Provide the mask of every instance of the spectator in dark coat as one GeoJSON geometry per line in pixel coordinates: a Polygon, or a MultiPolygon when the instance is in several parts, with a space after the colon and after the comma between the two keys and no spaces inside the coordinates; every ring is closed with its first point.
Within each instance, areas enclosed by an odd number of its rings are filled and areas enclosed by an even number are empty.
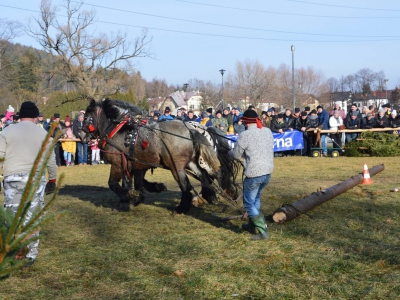
{"type": "Polygon", "coordinates": [[[245,126],[242,122],[242,120],[240,120],[235,124],[234,125],[234,132],[235,134],[239,134],[244,131],[245,131],[245,126]]]}
{"type": "Polygon", "coordinates": [[[385,114],[383,114],[387,117],[389,117],[392,111],[390,103],[385,103],[387,104],[382,105],[383,110],[384,108],[385,114]]]}
{"type": "Polygon", "coordinates": [[[294,121],[295,121],[293,117],[290,109],[286,109],[284,119],[284,123],[285,121],[286,126],[289,130],[293,130],[295,126],[294,121]]]}
{"type": "Polygon", "coordinates": [[[389,124],[388,119],[385,114],[385,110],[383,109],[379,109],[378,114],[375,118],[376,119],[375,128],[382,128],[389,127],[389,124]]]}
{"type": "Polygon", "coordinates": [[[242,114],[239,107],[236,107],[235,110],[235,115],[233,115],[233,124],[239,123],[238,122],[238,121],[242,116],[242,114]]]}
{"type": "Polygon", "coordinates": [[[288,129],[285,122],[284,121],[284,115],[282,114],[278,114],[276,118],[272,120],[271,125],[271,131],[275,133],[283,133],[288,130],[288,129]]]}
{"type": "Polygon", "coordinates": [[[371,112],[368,112],[366,116],[363,121],[362,128],[365,129],[371,129],[375,127],[376,121],[374,117],[373,117],[371,112]]]}
{"type": "Polygon", "coordinates": [[[397,111],[392,109],[391,114],[389,118],[388,117],[389,127],[396,128],[400,128],[400,120],[398,116],[397,115],[397,111]]]}
{"type": "Polygon", "coordinates": [[[86,136],[83,131],[84,121],[84,116],[83,114],[79,114],[77,118],[74,120],[72,128],[73,129],[73,133],[75,137],[81,140],[81,141],[76,143],[77,149],[78,164],[81,165],[86,165],[87,163],[88,139],[87,141],[86,136]]]}
{"type": "MultiPolygon", "coordinates": [[[[358,118],[359,113],[358,113],[355,111],[353,111],[351,116],[350,118],[346,118],[346,128],[350,130],[362,129],[362,122],[360,118],[358,118]]],[[[356,140],[358,135],[358,133],[354,132],[356,133],[346,133],[346,143],[348,143],[353,140],[356,140]]]]}
{"type": "Polygon", "coordinates": [[[309,155],[310,151],[311,140],[310,142],[309,140],[310,138],[307,131],[311,126],[310,118],[307,117],[307,113],[305,111],[301,112],[300,116],[296,121],[295,125],[295,129],[302,132],[303,136],[304,150],[302,151],[302,155],[309,155]]]}
{"type": "MultiPolygon", "coordinates": [[[[310,121],[310,128],[317,128],[319,124],[319,122],[316,110],[312,110],[308,115],[308,117],[310,121]]],[[[308,112],[306,111],[305,111],[306,113],[308,112]]]]}
{"type": "Polygon", "coordinates": [[[231,114],[230,113],[230,109],[229,107],[225,107],[223,111],[223,115],[221,116],[226,119],[228,124],[228,129],[232,124],[233,126],[233,118],[231,114]]]}
{"type": "MultiPolygon", "coordinates": [[[[329,128],[329,115],[325,109],[324,110],[322,106],[317,106],[317,110],[319,123],[319,126],[322,126],[321,130],[328,130],[329,128]]],[[[325,133],[321,134],[321,141],[323,152],[323,156],[327,156],[327,143],[326,139],[327,135],[328,134],[325,133]]]]}
{"type": "MultiPolygon", "coordinates": [[[[314,109],[311,111],[310,111],[307,117],[310,121],[310,128],[317,128],[319,124],[319,122],[316,110],[314,109]]],[[[313,135],[309,135],[309,139],[310,155],[311,153],[311,147],[316,146],[315,144],[316,140],[316,136],[315,134],[313,135]]],[[[307,113],[306,109],[305,112],[307,113]]]]}
{"type": "Polygon", "coordinates": [[[194,112],[190,110],[190,112],[189,110],[184,120],[186,122],[190,121],[197,122],[198,117],[195,114],[194,116],[194,112]]]}
{"type": "Polygon", "coordinates": [[[294,127],[296,123],[296,119],[297,121],[300,117],[300,108],[295,108],[295,110],[292,116],[294,120],[294,127]]]}
{"type": "MultiPolygon", "coordinates": [[[[356,103],[353,103],[351,106],[349,111],[346,116],[347,117],[345,118],[350,120],[352,115],[354,114],[352,113],[356,113],[357,118],[361,119],[362,117],[362,115],[358,108],[356,103]]],[[[344,120],[345,122],[347,121],[345,120],[344,120]]]]}

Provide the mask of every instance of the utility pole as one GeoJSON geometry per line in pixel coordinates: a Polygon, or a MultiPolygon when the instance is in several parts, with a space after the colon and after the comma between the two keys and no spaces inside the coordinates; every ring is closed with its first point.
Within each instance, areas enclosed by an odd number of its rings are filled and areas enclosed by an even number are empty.
{"type": "Polygon", "coordinates": [[[222,102],[221,100],[222,105],[222,109],[224,109],[224,83],[223,78],[224,72],[227,70],[221,69],[218,71],[221,73],[222,77],[222,100],[221,98],[222,102]]]}
{"type": "Polygon", "coordinates": [[[292,56],[292,93],[293,109],[293,113],[295,109],[295,89],[294,72],[294,53],[295,49],[294,45],[291,46],[292,56]]]}

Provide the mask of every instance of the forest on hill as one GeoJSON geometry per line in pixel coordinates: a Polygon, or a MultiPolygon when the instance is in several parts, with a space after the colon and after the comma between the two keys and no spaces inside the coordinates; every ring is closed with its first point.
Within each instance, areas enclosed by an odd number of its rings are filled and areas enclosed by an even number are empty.
{"type": "MultiPolygon", "coordinates": [[[[29,100],[35,102],[46,117],[50,118],[55,112],[61,113],[62,118],[72,112],[87,108],[88,100],[83,98],[72,82],[68,82],[68,79],[61,75],[57,68],[56,60],[59,59],[54,55],[45,51],[26,46],[5,41],[0,41],[0,113],[4,113],[9,105],[13,106],[17,112],[22,102],[29,100]]],[[[164,79],[161,80],[156,78],[149,82],[142,78],[140,72],[135,71],[129,72],[121,70],[113,70],[120,73],[118,85],[108,96],[113,99],[118,99],[133,103],[147,109],[147,99],[160,95],[165,96],[180,88],[179,86],[168,86],[164,79]]]]}

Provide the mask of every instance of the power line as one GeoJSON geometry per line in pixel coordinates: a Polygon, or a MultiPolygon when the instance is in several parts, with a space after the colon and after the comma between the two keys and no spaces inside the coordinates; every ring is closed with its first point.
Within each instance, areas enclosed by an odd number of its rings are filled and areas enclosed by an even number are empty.
{"type": "MultiPolygon", "coordinates": [[[[159,31],[188,34],[195,35],[207,36],[218,37],[253,40],[270,41],[283,41],[298,42],[321,43],[343,43],[366,42],[372,42],[395,41],[400,40],[399,38],[380,39],[364,40],[333,40],[327,41],[315,40],[293,39],[271,38],[254,37],[242,36],[226,35],[220,34],[214,34],[198,32],[193,32],[177,30],[168,29],[152,27],[127,24],[112,22],[102,21],[97,21],[95,22],[106,24],[122,26],[126,27],[139,28],[144,28],[159,31]]],[[[0,7],[5,7],[14,9],[40,13],[40,11],[29,9],[16,7],[5,5],[0,4],[0,7]]],[[[63,17],[68,18],[65,15],[55,14],[55,16],[63,17]]]]}
{"type": "Polygon", "coordinates": [[[228,25],[206,22],[190,20],[177,18],[168,17],[157,15],[144,13],[122,9],[120,9],[98,5],[84,2],[70,1],[76,3],[81,3],[89,6],[101,8],[111,10],[141,15],[159,18],[177,21],[187,22],[191,23],[214,26],[230,28],[250,30],[268,32],[278,33],[285,34],[310,35],[315,36],[325,36],[340,37],[363,38],[399,38],[400,36],[370,36],[350,35],[328,34],[312,33],[283,31],[267,29],[247,27],[228,25]]]}
{"type": "Polygon", "coordinates": [[[313,2],[297,0],[286,0],[286,1],[302,3],[307,4],[322,6],[333,7],[343,8],[350,9],[368,10],[375,11],[387,11],[391,12],[396,11],[400,11],[399,9],[392,9],[376,8],[358,7],[352,6],[348,6],[329,4],[325,4],[313,2]]]}
{"type": "MultiPolygon", "coordinates": [[[[305,17],[328,18],[351,19],[396,19],[400,18],[400,17],[390,17],[384,16],[386,17],[372,16],[341,16],[319,15],[301,14],[280,12],[255,9],[251,9],[220,5],[210,4],[203,3],[199,2],[184,0],[177,0],[175,1],[205,6],[221,8],[234,10],[254,12],[261,13],[271,14],[284,15],[296,16],[305,17]]],[[[335,5],[322,4],[310,2],[293,0],[286,0],[289,1],[316,5],[329,6],[346,8],[359,9],[373,10],[388,11],[392,12],[395,11],[400,11],[400,10],[390,9],[381,9],[363,8],[351,7],[335,5]]]]}

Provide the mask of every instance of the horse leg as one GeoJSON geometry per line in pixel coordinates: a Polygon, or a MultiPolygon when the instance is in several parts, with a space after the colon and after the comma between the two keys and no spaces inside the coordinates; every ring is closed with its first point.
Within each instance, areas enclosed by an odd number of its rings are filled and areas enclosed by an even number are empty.
{"type": "Polygon", "coordinates": [[[143,177],[143,186],[148,192],[153,193],[159,193],[165,191],[167,191],[167,187],[162,183],[155,182],[151,182],[147,181],[144,177],[146,172],[145,170],[143,177]]]}
{"type": "Polygon", "coordinates": [[[216,196],[216,192],[212,189],[211,184],[211,180],[210,176],[207,172],[207,171],[203,169],[199,166],[193,162],[191,162],[188,166],[190,170],[192,170],[196,175],[200,181],[202,186],[201,195],[207,202],[212,203],[216,196]]]}
{"type": "Polygon", "coordinates": [[[181,201],[179,205],[175,209],[177,213],[181,214],[182,213],[187,213],[190,209],[192,203],[193,197],[193,196],[190,191],[192,187],[186,174],[185,170],[183,168],[183,170],[172,172],[175,179],[178,183],[182,193],[181,197],[181,201]]]}
{"type": "Polygon", "coordinates": [[[123,173],[120,167],[119,167],[112,165],[110,170],[110,174],[108,184],[110,188],[120,199],[119,208],[118,206],[117,210],[124,211],[129,211],[129,199],[130,201],[129,191],[130,190],[125,187],[129,186],[129,181],[127,181],[125,176],[123,176],[123,173]],[[119,180],[123,179],[123,184],[124,188],[119,184],[119,180]]]}
{"type": "Polygon", "coordinates": [[[141,203],[145,200],[145,198],[143,194],[144,184],[143,184],[146,171],[147,170],[133,170],[134,184],[134,190],[131,189],[132,203],[135,207],[141,203]]]}
{"type": "Polygon", "coordinates": [[[204,169],[200,169],[202,174],[200,179],[201,181],[202,188],[201,193],[202,196],[207,202],[212,203],[215,198],[216,198],[216,194],[214,190],[212,189],[211,184],[211,180],[208,174],[204,169]]]}

